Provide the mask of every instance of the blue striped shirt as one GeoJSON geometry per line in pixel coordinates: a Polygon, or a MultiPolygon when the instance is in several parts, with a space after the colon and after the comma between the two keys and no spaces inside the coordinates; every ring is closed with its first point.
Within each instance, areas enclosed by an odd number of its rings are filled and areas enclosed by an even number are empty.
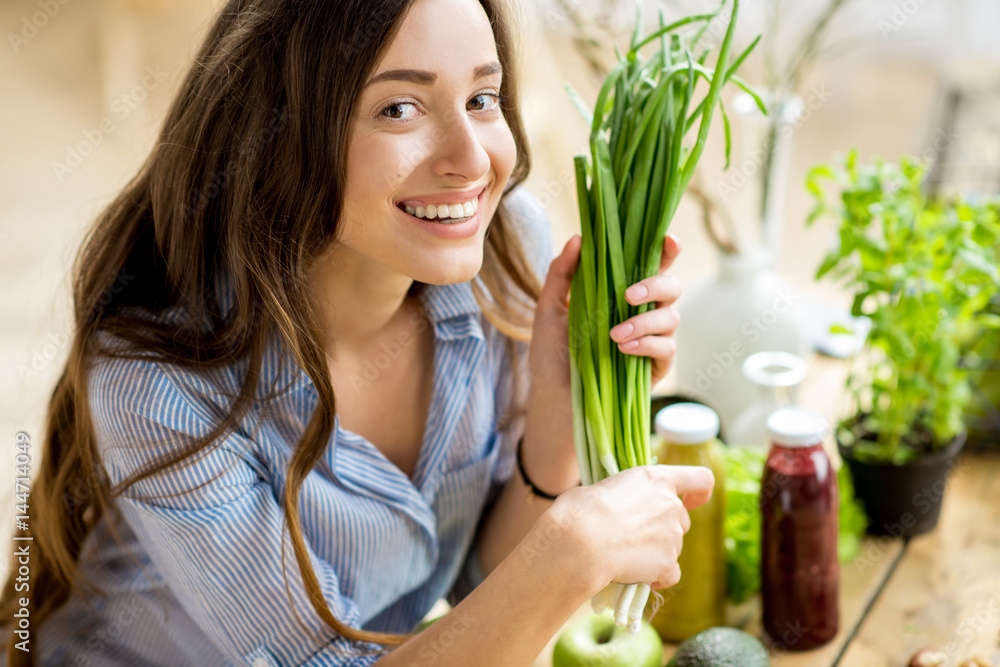
{"type": "MultiPolygon", "coordinates": [[[[300,579],[280,505],[289,457],[319,399],[311,380],[274,335],[265,354],[258,399],[272,386],[288,388],[267,406],[259,399],[235,431],[191,465],[142,479],[114,501],[122,519],[103,518],[84,544],[80,569],[109,594],[106,599],[77,592],[42,626],[35,649],[43,665],[105,666],[370,665],[380,656],[357,657],[358,651],[378,647],[350,642],[326,627],[313,610],[300,579]],[[282,573],[282,546],[294,607],[290,604],[282,573]],[[121,534],[121,545],[110,535],[113,527],[121,534]]],[[[472,547],[480,519],[512,472],[514,445],[524,428],[523,416],[499,423],[511,398],[510,366],[503,335],[486,321],[474,299],[470,283],[424,286],[422,298],[435,338],[433,390],[422,447],[412,480],[363,437],[337,425],[326,450],[301,487],[301,524],[312,564],[333,614],[352,627],[384,632],[410,632],[442,596],[455,604],[484,579],[472,547]]],[[[103,463],[113,486],[187,440],[180,436],[203,435],[215,425],[240,383],[239,367],[201,374],[150,361],[100,358],[89,375],[89,397],[103,463]]],[[[537,201],[522,187],[507,200],[516,212],[513,229],[524,239],[538,275],[543,279],[553,252],[548,220],[537,201]]],[[[527,343],[518,342],[525,382],[516,391],[527,392],[527,343]]]]}

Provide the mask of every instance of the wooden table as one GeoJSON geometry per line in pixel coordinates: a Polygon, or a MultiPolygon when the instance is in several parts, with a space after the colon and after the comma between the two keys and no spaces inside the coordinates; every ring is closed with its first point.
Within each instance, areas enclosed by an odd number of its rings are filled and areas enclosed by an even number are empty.
{"type": "MultiPolygon", "coordinates": [[[[772,652],[773,667],[905,667],[911,655],[922,647],[935,647],[949,654],[948,667],[955,667],[963,660],[976,655],[990,659],[1000,667],[1000,488],[1000,454],[964,454],[949,481],[937,530],[905,542],[885,537],[865,537],[858,560],[842,565],[840,581],[840,632],[834,640],[822,648],[806,652],[772,652]]],[[[532,667],[551,667],[551,656],[558,633],[534,662],[532,667]]],[[[744,629],[755,635],[759,633],[759,607],[744,629]]],[[[664,649],[664,663],[675,651],[671,644],[664,649]]],[[[573,618],[591,613],[587,604],[573,618]]]]}

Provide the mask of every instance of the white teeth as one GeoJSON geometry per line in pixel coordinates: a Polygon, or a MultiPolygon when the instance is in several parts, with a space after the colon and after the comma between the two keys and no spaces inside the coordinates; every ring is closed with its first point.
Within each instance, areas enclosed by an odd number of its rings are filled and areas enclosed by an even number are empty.
{"type": "Polygon", "coordinates": [[[473,216],[479,209],[479,202],[477,197],[464,203],[420,206],[406,205],[403,206],[404,210],[409,214],[422,219],[437,219],[441,221],[450,220],[462,220],[473,216]]]}

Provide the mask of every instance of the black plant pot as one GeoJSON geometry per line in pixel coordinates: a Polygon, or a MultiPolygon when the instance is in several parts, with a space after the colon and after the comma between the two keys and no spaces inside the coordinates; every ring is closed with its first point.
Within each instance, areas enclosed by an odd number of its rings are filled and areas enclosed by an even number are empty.
{"type": "Polygon", "coordinates": [[[838,442],[839,455],[847,464],[852,476],[856,495],[864,506],[868,519],[868,534],[885,535],[907,539],[933,530],[938,522],[948,474],[954,465],[958,454],[966,442],[966,432],[962,430],[948,446],[941,450],[902,465],[860,461],[853,458],[850,449],[838,442]]]}

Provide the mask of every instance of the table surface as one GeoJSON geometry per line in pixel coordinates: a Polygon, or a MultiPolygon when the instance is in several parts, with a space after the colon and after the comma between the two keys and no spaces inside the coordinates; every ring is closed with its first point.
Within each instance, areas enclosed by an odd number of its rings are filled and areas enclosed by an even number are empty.
{"type": "MultiPolygon", "coordinates": [[[[929,646],[943,651],[950,657],[946,667],[952,667],[973,656],[987,658],[1000,667],[1000,454],[966,452],[950,476],[937,529],[908,541],[868,535],[863,541],[859,558],[840,567],[840,631],[833,641],[816,650],[799,652],[771,652],[773,667],[905,667],[915,651],[929,646]]],[[[810,362],[810,372],[799,393],[799,402],[832,416],[842,411],[831,403],[841,398],[847,363],[817,354],[810,362]]],[[[740,627],[760,637],[759,596],[742,611],[740,627]]],[[[558,632],[534,661],[532,667],[549,667],[558,632]]],[[[580,608],[573,618],[592,613],[588,604],[580,608]]],[[[674,654],[675,646],[665,645],[664,661],[674,654]]]]}

